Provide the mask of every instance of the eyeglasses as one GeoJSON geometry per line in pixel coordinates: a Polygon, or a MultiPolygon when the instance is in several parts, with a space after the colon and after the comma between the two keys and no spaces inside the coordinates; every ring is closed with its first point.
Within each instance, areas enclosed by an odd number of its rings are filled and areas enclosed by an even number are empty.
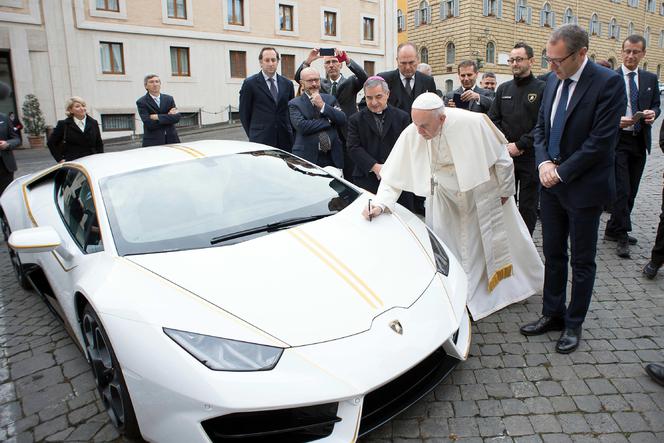
{"type": "Polygon", "coordinates": [[[320,78],[315,78],[313,79],[308,79],[302,80],[306,83],[316,83],[320,82],[320,78]]]}
{"type": "Polygon", "coordinates": [[[520,63],[524,61],[524,60],[528,60],[528,58],[518,57],[514,58],[510,58],[507,60],[509,65],[510,64],[517,62],[515,63],[520,63]]]}
{"type": "Polygon", "coordinates": [[[627,55],[637,55],[643,52],[642,50],[634,49],[623,49],[622,52],[627,55]]]}
{"type": "Polygon", "coordinates": [[[567,59],[571,56],[577,52],[575,51],[562,58],[551,58],[547,56],[543,57],[546,62],[552,64],[558,65],[559,66],[567,59]]]}

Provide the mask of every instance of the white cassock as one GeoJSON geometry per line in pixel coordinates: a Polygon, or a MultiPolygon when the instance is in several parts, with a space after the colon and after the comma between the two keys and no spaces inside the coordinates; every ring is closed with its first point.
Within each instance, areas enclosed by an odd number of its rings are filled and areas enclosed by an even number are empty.
{"type": "Polygon", "coordinates": [[[392,210],[402,190],[426,197],[426,223],[445,243],[459,260],[468,276],[468,308],[474,320],[480,319],[510,304],[523,300],[540,291],[543,286],[544,266],[512,198],[501,206],[500,197],[513,197],[515,191],[513,162],[505,146],[507,142],[503,135],[484,114],[450,108],[445,109],[446,117],[440,135],[428,141],[418,134],[416,126],[412,124],[403,131],[381,171],[381,180],[375,203],[392,210]]]}

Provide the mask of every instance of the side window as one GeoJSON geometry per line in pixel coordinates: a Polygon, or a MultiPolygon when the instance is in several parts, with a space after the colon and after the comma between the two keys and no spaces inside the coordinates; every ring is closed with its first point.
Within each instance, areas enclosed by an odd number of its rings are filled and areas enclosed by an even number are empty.
{"type": "Polygon", "coordinates": [[[55,179],[55,197],[58,209],[65,225],[74,240],[85,253],[91,253],[103,251],[103,245],[98,220],[91,189],[86,176],[78,170],[65,168],[58,173],[55,179]]]}

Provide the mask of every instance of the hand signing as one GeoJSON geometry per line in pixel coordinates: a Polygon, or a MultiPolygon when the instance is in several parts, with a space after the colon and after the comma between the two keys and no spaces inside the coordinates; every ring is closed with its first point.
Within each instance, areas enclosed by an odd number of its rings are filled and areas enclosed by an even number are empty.
{"type": "Polygon", "coordinates": [[[370,215],[371,214],[372,219],[377,217],[383,213],[384,212],[381,206],[375,205],[371,205],[371,212],[369,212],[368,208],[364,207],[362,214],[363,216],[366,220],[370,220],[369,214],[370,215]]]}

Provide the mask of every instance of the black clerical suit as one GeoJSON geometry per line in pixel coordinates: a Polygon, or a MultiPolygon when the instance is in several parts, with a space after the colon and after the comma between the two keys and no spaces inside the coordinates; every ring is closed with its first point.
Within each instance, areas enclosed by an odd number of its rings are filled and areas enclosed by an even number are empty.
{"type": "Polygon", "coordinates": [[[390,92],[390,96],[388,100],[389,104],[402,110],[408,114],[410,119],[410,114],[413,101],[421,94],[427,92],[436,93],[436,86],[433,78],[418,71],[415,72],[414,79],[414,85],[411,84],[411,94],[408,93],[401,79],[399,69],[380,73],[377,75],[382,77],[388,85],[390,92]]]}
{"type": "Polygon", "coordinates": [[[533,147],[533,131],[537,122],[538,114],[545,82],[537,79],[531,74],[524,78],[517,78],[503,83],[497,88],[496,95],[488,114],[493,123],[501,130],[510,143],[515,143],[518,149],[524,152],[520,155],[513,157],[518,199],[519,211],[531,235],[532,235],[536,225],[539,187],[539,177],[535,162],[535,155],[533,147]]]}
{"type": "Polygon", "coordinates": [[[0,113],[0,140],[5,140],[8,144],[8,146],[0,151],[0,155],[1,159],[0,164],[0,195],[8,185],[13,181],[14,173],[17,169],[17,165],[12,151],[21,144],[20,138],[18,136],[12,129],[12,125],[8,118],[5,114],[0,113]]]}
{"type": "MultiPolygon", "coordinates": [[[[370,170],[376,163],[384,164],[401,133],[409,124],[409,116],[403,111],[388,104],[382,114],[376,114],[365,108],[349,118],[348,125],[347,149],[355,166],[352,175],[353,183],[375,194],[380,183],[375,173],[370,170]]],[[[403,192],[397,202],[413,211],[413,193],[403,192]]]]}

